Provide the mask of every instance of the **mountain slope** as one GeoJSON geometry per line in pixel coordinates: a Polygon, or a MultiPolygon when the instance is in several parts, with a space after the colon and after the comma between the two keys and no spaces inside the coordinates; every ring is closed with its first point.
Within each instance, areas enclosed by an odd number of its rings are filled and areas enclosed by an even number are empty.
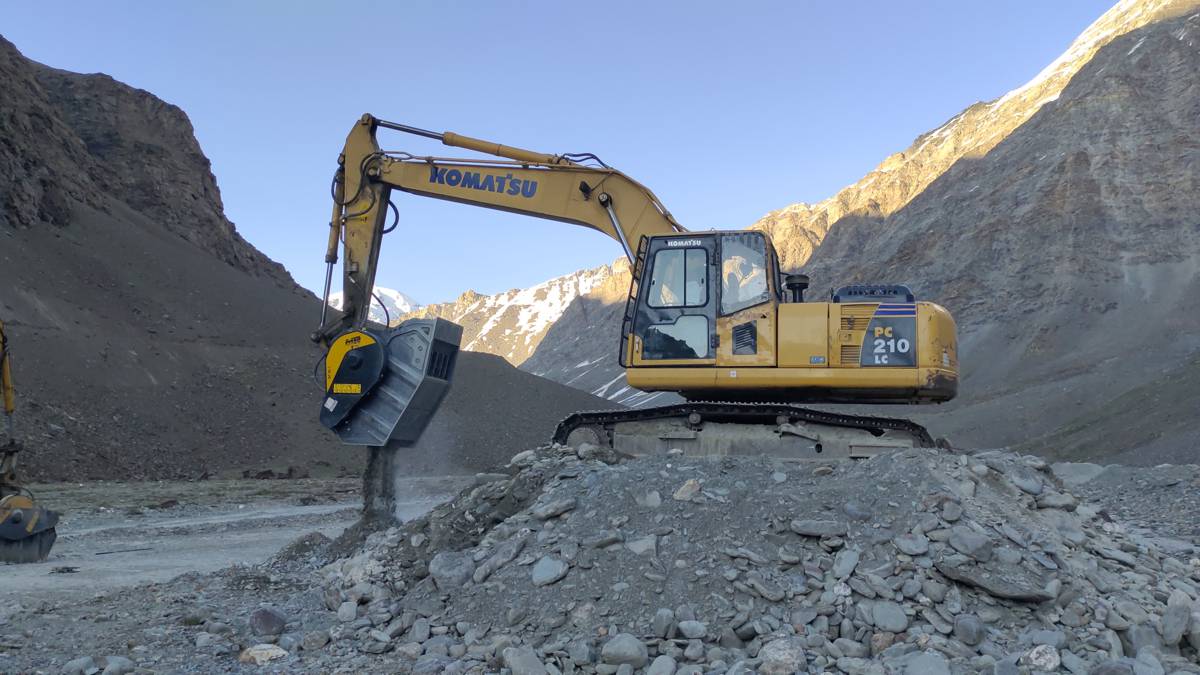
{"type": "Polygon", "coordinates": [[[585,270],[555,278],[526,289],[516,289],[490,296],[468,291],[452,302],[429,305],[414,312],[410,316],[439,317],[454,321],[464,327],[463,348],[502,356],[514,365],[520,365],[533,354],[549,329],[576,299],[606,286],[611,277],[628,274],[628,262],[622,259],[613,264],[585,270]]]}
{"type": "Polygon", "coordinates": [[[993,101],[972,105],[936,129],[917,138],[910,147],[885,159],[878,167],[858,181],[818,204],[797,203],[767,214],[752,226],[772,234],[785,269],[796,269],[804,265],[834,224],[845,216],[879,217],[893,213],[910,201],[961,159],[982,157],[1047,104],[1056,100],[1067,83],[1106,45],[1114,39],[1147,25],[1184,14],[1196,6],[1195,0],[1122,0],[1085,30],[1062,55],[1026,84],[993,101]]]}
{"type": "Polygon", "coordinates": [[[0,315],[9,327],[19,399],[17,429],[28,450],[20,457],[25,475],[42,479],[186,477],[272,468],[282,471],[354,470],[360,462],[312,424],[319,394],[311,381],[311,367],[321,353],[304,338],[317,318],[319,303],[294,284],[285,270],[248,244],[224,216],[217,186],[183,111],[103,75],[69,74],[28,61],[9,43],[0,38],[0,168],[0,315]]]}

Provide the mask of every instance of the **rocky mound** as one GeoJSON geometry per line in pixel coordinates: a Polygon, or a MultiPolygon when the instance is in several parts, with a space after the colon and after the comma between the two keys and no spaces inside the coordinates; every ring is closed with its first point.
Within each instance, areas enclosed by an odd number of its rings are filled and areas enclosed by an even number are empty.
{"type": "Polygon", "coordinates": [[[380,654],[370,667],[420,672],[484,672],[506,667],[514,673],[597,672],[701,673],[744,672],[948,673],[953,672],[1200,672],[1200,560],[1179,560],[1074,498],[1039,458],[992,451],[969,455],[914,449],[853,463],[783,464],[761,459],[731,458],[711,463],[673,455],[625,461],[586,446],[545,448],[514,456],[508,475],[482,475],[480,484],[423,518],[371,536],[359,553],[326,568],[325,606],[338,613],[327,655],[380,654]]]}

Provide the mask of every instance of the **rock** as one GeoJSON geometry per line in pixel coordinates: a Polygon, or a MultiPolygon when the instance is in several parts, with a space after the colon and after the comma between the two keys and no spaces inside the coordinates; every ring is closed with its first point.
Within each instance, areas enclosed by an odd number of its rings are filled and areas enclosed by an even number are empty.
{"type": "Polygon", "coordinates": [[[625,543],[626,548],[637,555],[650,554],[655,555],[657,546],[657,536],[652,534],[629,541],[625,543]]]}
{"type": "Polygon", "coordinates": [[[304,634],[301,645],[305,651],[316,651],[322,648],[329,643],[330,637],[329,632],[324,630],[308,631],[304,634]]]}
{"type": "Polygon", "coordinates": [[[836,648],[844,657],[859,658],[866,657],[869,652],[868,646],[848,638],[840,637],[832,643],[836,648]]]}
{"type": "Polygon", "coordinates": [[[346,622],[353,622],[357,617],[358,606],[356,602],[350,601],[346,601],[341,604],[338,609],[337,614],[339,621],[346,622]]]}
{"type": "Polygon", "coordinates": [[[806,670],[806,641],[799,637],[788,637],[772,640],[763,645],[757,656],[761,662],[758,672],[762,675],[792,675],[797,672],[806,670]]]}
{"type": "Polygon", "coordinates": [[[1192,599],[1185,592],[1176,589],[1169,596],[1166,610],[1161,618],[1160,631],[1164,645],[1171,646],[1178,644],[1188,629],[1191,618],[1192,599]]]}
{"type": "Polygon", "coordinates": [[[102,675],[126,675],[133,672],[136,668],[134,662],[128,658],[121,656],[111,655],[103,658],[103,666],[102,675]]]}
{"type": "Polygon", "coordinates": [[[563,514],[576,508],[578,501],[574,498],[565,498],[543,503],[536,506],[530,510],[530,514],[535,518],[539,520],[546,520],[563,514]]]}
{"type": "Polygon", "coordinates": [[[885,675],[884,666],[880,663],[862,658],[848,657],[844,657],[837,658],[836,663],[837,668],[848,675],[885,675]]]}
{"type": "Polygon", "coordinates": [[[524,547],[528,538],[521,536],[512,538],[496,547],[494,553],[475,569],[472,575],[472,580],[476,583],[481,583],[502,567],[512,561],[524,547]]]}
{"type": "Polygon", "coordinates": [[[536,586],[544,586],[555,583],[565,577],[569,570],[569,565],[565,561],[549,556],[543,556],[533,567],[531,574],[532,583],[536,586]]]}
{"type": "Polygon", "coordinates": [[[675,675],[677,664],[676,660],[666,655],[659,655],[654,660],[645,672],[645,675],[675,675]]]}
{"type": "Polygon", "coordinates": [[[414,661],[422,655],[423,649],[422,645],[417,642],[408,642],[395,647],[394,652],[400,656],[414,661]]]}
{"type": "Polygon", "coordinates": [[[210,646],[216,642],[218,636],[206,632],[202,632],[196,636],[194,644],[199,650],[210,646]]]}
{"type": "Polygon", "coordinates": [[[272,644],[257,644],[242,651],[239,656],[239,661],[243,663],[257,665],[265,665],[271,661],[283,658],[287,656],[288,652],[277,646],[272,644]]]}
{"type": "Polygon", "coordinates": [[[660,493],[656,490],[650,490],[644,493],[639,493],[635,498],[636,503],[640,506],[648,508],[657,508],[661,505],[662,501],[660,493]]]}
{"type": "Polygon", "coordinates": [[[1088,675],[1134,675],[1134,668],[1129,664],[1115,660],[1111,660],[1099,664],[1093,667],[1088,673],[1088,675]]]}
{"type": "Polygon", "coordinates": [[[1038,645],[1025,654],[1020,659],[1020,663],[1039,670],[1048,671],[1054,671],[1058,669],[1062,663],[1057,649],[1050,645],[1038,645]]]}
{"type": "Polygon", "coordinates": [[[584,640],[577,640],[567,645],[567,655],[578,665],[588,665],[592,663],[594,659],[593,649],[590,643],[584,640]]]}
{"type": "Polygon", "coordinates": [[[988,537],[965,526],[955,526],[951,530],[948,542],[954,549],[981,562],[986,562],[992,558],[992,542],[988,537]]]}
{"type": "Polygon", "coordinates": [[[287,623],[287,617],[280,612],[271,608],[263,607],[253,611],[249,618],[249,625],[252,633],[257,636],[275,636],[283,633],[287,623]]]}
{"type": "Polygon", "coordinates": [[[655,637],[662,638],[667,638],[672,637],[674,621],[674,612],[668,608],[661,608],[656,612],[652,622],[652,631],[655,637]]]}
{"type": "Polygon", "coordinates": [[[856,549],[842,549],[835,557],[832,572],[835,579],[843,580],[851,575],[858,565],[860,558],[860,552],[856,549]]]}
{"type": "Polygon", "coordinates": [[[961,614],[955,617],[953,631],[955,638],[967,645],[972,646],[978,645],[982,642],[986,635],[986,630],[981,620],[976,616],[972,614],[961,614]]]}
{"type": "Polygon", "coordinates": [[[1150,622],[1144,622],[1133,626],[1123,634],[1122,641],[1125,645],[1126,655],[1137,656],[1144,649],[1148,647],[1159,649],[1163,646],[1161,637],[1155,627],[1150,622]]]}
{"type": "Polygon", "coordinates": [[[92,657],[87,656],[71,660],[64,664],[62,672],[66,675],[91,675],[100,671],[92,657]]]}
{"type": "Polygon", "coordinates": [[[542,662],[530,647],[525,646],[521,647],[510,647],[503,650],[502,655],[503,665],[515,675],[544,675],[548,672],[542,662]]]}
{"type": "Polygon", "coordinates": [[[1039,630],[1031,631],[1027,636],[1029,643],[1036,646],[1041,645],[1046,645],[1051,646],[1057,649],[1062,649],[1067,644],[1067,637],[1063,631],[1055,630],[1044,630],[1039,630]]]}
{"type": "Polygon", "coordinates": [[[648,651],[646,645],[634,636],[628,633],[620,633],[605,643],[601,651],[601,659],[603,663],[613,665],[627,664],[637,668],[643,667],[648,659],[648,651]]]}
{"type": "Polygon", "coordinates": [[[1086,463],[1055,463],[1050,466],[1052,474],[1066,485],[1071,486],[1081,485],[1092,480],[1105,471],[1105,467],[1096,464],[1086,463]]]}
{"type": "Polygon", "coordinates": [[[431,633],[431,625],[428,619],[423,617],[415,620],[410,631],[410,640],[417,643],[423,643],[430,639],[431,633]]]}
{"type": "Polygon", "coordinates": [[[683,621],[679,622],[678,627],[679,632],[685,637],[691,639],[701,639],[705,637],[707,633],[707,626],[703,622],[693,620],[689,621],[683,621]]]}
{"type": "Polygon", "coordinates": [[[870,652],[873,657],[879,655],[893,645],[896,637],[894,633],[883,631],[871,633],[870,642],[870,652]]]}
{"type": "Polygon", "coordinates": [[[925,651],[908,655],[903,659],[905,666],[902,672],[906,675],[950,675],[951,671],[949,665],[946,660],[940,653],[932,651],[925,651]]]}
{"type": "Polygon", "coordinates": [[[1078,503],[1074,496],[1069,494],[1057,492],[1047,491],[1037,497],[1036,503],[1039,508],[1046,509],[1060,509],[1070,511],[1075,509],[1078,503]]]}
{"type": "Polygon", "coordinates": [[[1079,675],[1086,675],[1088,671],[1088,666],[1086,661],[1071,651],[1067,650],[1060,650],[1060,657],[1063,667],[1072,673],[1079,675]]]}
{"type": "Polygon", "coordinates": [[[846,524],[838,521],[828,520],[798,520],[791,520],[790,529],[794,532],[805,536],[820,537],[826,537],[845,536],[848,530],[846,524]]]}
{"type": "Polygon", "coordinates": [[[962,517],[963,511],[961,504],[953,501],[945,501],[942,506],[942,517],[946,522],[951,523],[958,521],[962,517]]]}
{"type": "Polygon", "coordinates": [[[700,483],[695,479],[688,479],[685,483],[678,488],[673,494],[673,499],[680,501],[690,501],[700,490],[700,483]]]}
{"type": "Polygon", "coordinates": [[[929,551],[929,539],[923,535],[911,534],[898,536],[893,539],[893,543],[901,552],[911,556],[918,556],[923,555],[929,551]]]}
{"type": "Polygon", "coordinates": [[[1029,602],[1042,602],[1055,599],[1058,595],[1050,590],[1041,578],[1024,567],[1006,567],[999,570],[989,570],[985,567],[967,562],[957,563],[949,560],[935,562],[935,568],[945,576],[961,583],[981,588],[996,597],[1029,602]]]}
{"type": "Polygon", "coordinates": [[[876,627],[883,631],[894,633],[901,633],[908,628],[909,620],[902,607],[897,603],[890,601],[877,601],[872,608],[872,619],[876,627]]]}
{"type": "Polygon", "coordinates": [[[1013,467],[1008,476],[1012,483],[1022,491],[1035,496],[1040,495],[1043,490],[1043,483],[1039,474],[1031,468],[1017,465],[1013,467]]]}
{"type": "Polygon", "coordinates": [[[475,569],[475,565],[470,551],[449,552],[443,551],[434,556],[428,564],[429,573],[438,589],[444,592],[448,592],[460,588],[472,579],[475,569]]]}
{"type": "Polygon", "coordinates": [[[1165,675],[1165,670],[1159,660],[1149,651],[1143,651],[1136,657],[1133,667],[1135,675],[1165,675]]]}

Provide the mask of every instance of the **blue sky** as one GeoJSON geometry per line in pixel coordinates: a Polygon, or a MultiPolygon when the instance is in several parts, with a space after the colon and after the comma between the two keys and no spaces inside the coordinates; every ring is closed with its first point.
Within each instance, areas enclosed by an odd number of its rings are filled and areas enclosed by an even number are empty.
{"type": "MultiPolygon", "coordinates": [[[[328,184],[346,132],[362,113],[425,128],[452,131],[545,152],[592,152],[652,188],[689,229],[741,228],[775,207],[825,198],[975,101],[994,98],[1032,78],[1112,3],[1102,0],[1055,0],[864,2],[374,2],[336,3],[217,0],[192,2],[107,2],[3,3],[0,31],[30,58],[64,70],[103,72],[182,107],[190,116],[222,190],[227,213],[247,239],[288,268],[303,286],[319,289],[329,207],[328,184]]],[[[493,293],[609,262],[621,254],[620,244],[583,228],[400,194],[400,227],[386,239],[378,282],[428,302],[448,300],[467,288],[493,293]]],[[[459,154],[425,139],[393,134],[383,146],[425,154],[459,154]]]]}

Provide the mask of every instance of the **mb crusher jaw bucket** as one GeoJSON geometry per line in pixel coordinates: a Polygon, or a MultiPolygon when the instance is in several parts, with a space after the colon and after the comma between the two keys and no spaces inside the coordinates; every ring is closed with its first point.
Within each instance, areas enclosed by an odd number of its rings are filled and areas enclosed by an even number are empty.
{"type": "Polygon", "coordinates": [[[325,359],[326,389],[320,420],[347,444],[377,447],[390,445],[407,446],[415,442],[435,412],[449,386],[462,336],[462,327],[444,319],[409,319],[396,327],[381,331],[351,330],[335,338],[325,359]]]}

